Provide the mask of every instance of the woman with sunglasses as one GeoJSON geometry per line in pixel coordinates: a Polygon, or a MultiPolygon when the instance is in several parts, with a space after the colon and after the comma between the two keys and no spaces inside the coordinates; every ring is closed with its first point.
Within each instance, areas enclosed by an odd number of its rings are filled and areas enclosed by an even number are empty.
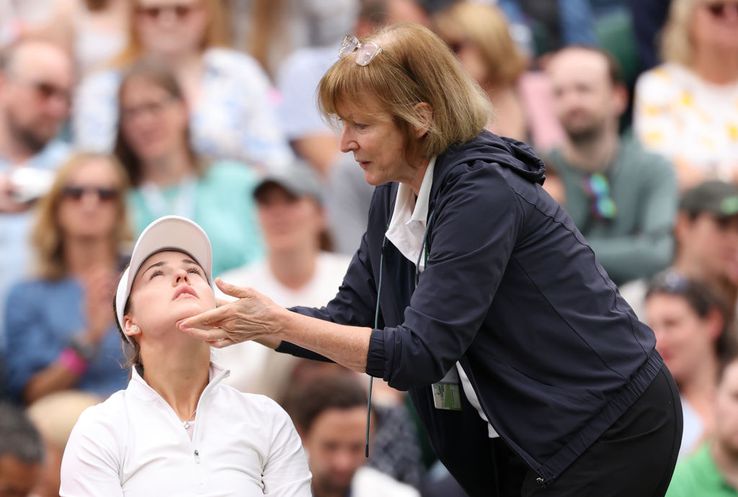
{"type": "Polygon", "coordinates": [[[114,394],[106,401],[83,412],[73,430],[63,456],[60,496],[192,496],[196,495],[310,497],[310,472],[298,435],[288,415],[272,400],[264,396],[242,393],[222,383],[229,373],[211,362],[211,352],[208,344],[181,333],[175,325],[179,320],[216,307],[212,285],[212,251],[207,235],[197,224],[182,217],[168,216],[157,220],[147,227],[138,239],[132,253],[129,267],[123,272],[116,289],[113,314],[129,357],[131,379],[127,388],[114,394]]]}
{"type": "Polygon", "coordinates": [[[281,308],[255,290],[220,283],[221,290],[240,299],[179,323],[180,330],[221,347],[251,338],[294,355],[330,359],[352,369],[385,379],[392,387],[408,391],[439,458],[471,497],[496,495],[537,496],[663,496],[677,457],[681,428],[678,390],[656,349],[653,332],[635,317],[564,210],[542,188],[544,166],[528,146],[483,130],[489,115],[488,100],[440,39],[419,25],[396,25],[360,41],[347,36],[338,59],[320,81],[318,96],[325,115],[341,120],[341,149],[353,154],[368,183],[376,186],[366,231],[335,298],[323,308],[281,308]]]}
{"type": "Polygon", "coordinates": [[[649,284],[645,299],[646,320],[655,333],[657,348],[678,385],[681,395],[684,420],[684,428],[680,455],[686,455],[693,451],[703,439],[711,433],[714,422],[713,408],[720,362],[732,348],[731,325],[728,311],[724,303],[706,286],[672,271],[668,271],[655,277],[649,284]]]}
{"type": "Polygon", "coordinates": [[[115,152],[127,171],[133,187],[128,198],[135,232],[139,233],[152,221],[162,216],[173,214],[192,219],[203,227],[212,241],[215,249],[213,270],[215,274],[261,259],[263,251],[254,202],[251,193],[257,181],[257,173],[237,161],[209,160],[197,154],[192,145],[188,107],[182,90],[172,72],[150,60],[139,62],[126,72],[121,83],[118,100],[120,119],[116,137],[115,152]]]}
{"type": "Polygon", "coordinates": [[[76,96],[73,114],[73,130],[77,145],[81,148],[110,151],[113,145],[116,123],[120,118],[116,106],[116,98],[123,71],[143,58],[152,59],[175,74],[190,109],[190,127],[194,149],[203,156],[239,160],[253,166],[269,168],[289,163],[292,154],[277,121],[269,80],[253,58],[229,48],[223,2],[219,0],[131,0],[129,42],[110,69],[91,75],[83,80],[76,96]]]}
{"type": "Polygon", "coordinates": [[[636,86],[635,97],[634,129],[638,138],[648,147],[672,159],[675,165],[681,189],[687,189],[707,179],[721,179],[727,181],[738,181],[738,47],[738,0],[673,0],[663,33],[662,44],[663,64],[641,75],[636,86]]]}
{"type": "Polygon", "coordinates": [[[113,157],[96,154],[77,154],[59,169],[50,191],[40,202],[31,239],[36,252],[38,278],[19,283],[11,289],[7,302],[5,320],[7,335],[7,378],[10,394],[28,405],[43,396],[61,390],[76,389],[105,397],[125,385],[125,373],[119,368],[123,357],[111,315],[106,311],[112,298],[114,285],[121,265],[121,254],[129,235],[123,192],[127,185],[126,173],[113,157]]]}

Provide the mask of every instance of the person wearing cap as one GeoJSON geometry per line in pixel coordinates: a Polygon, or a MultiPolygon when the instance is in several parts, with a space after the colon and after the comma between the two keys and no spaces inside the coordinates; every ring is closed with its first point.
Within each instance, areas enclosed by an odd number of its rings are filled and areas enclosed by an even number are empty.
{"type": "Polygon", "coordinates": [[[170,216],[156,220],[142,232],[133,250],[130,264],[121,277],[115,295],[115,317],[126,348],[130,351],[131,379],[127,388],[112,395],[107,401],[83,411],[73,430],[63,456],[60,496],[239,495],[310,496],[310,474],[298,434],[288,416],[274,401],[263,396],[241,393],[221,382],[229,373],[212,363],[208,344],[182,334],[175,326],[179,320],[216,307],[216,300],[211,285],[212,259],[210,242],[202,228],[185,218],[170,216]]]}
{"type": "Polygon", "coordinates": [[[364,235],[335,298],[324,307],[286,310],[255,290],[219,283],[221,290],[240,299],[179,322],[182,332],[221,347],[246,340],[258,340],[282,352],[334,362],[384,380],[409,394],[438,457],[470,496],[663,496],[677,458],[682,422],[677,388],[656,349],[654,333],[634,315],[565,211],[542,188],[545,167],[528,146],[483,130],[489,115],[488,101],[439,38],[421,25],[390,26],[363,40],[347,37],[337,61],[322,78],[317,97],[325,115],[340,118],[342,150],[352,152],[368,183],[376,186],[364,235]]]}
{"type": "MultiPolygon", "coordinates": [[[[258,218],[266,247],[266,258],[227,272],[220,276],[226,280],[241,287],[257,284],[263,293],[282,306],[308,305],[317,307],[327,304],[335,295],[350,262],[350,257],[329,252],[331,239],[326,233],[322,184],[309,164],[298,162],[288,168],[266,176],[256,185],[253,196],[256,202],[258,218]]],[[[275,399],[282,398],[294,360],[292,356],[277,353],[253,342],[246,342],[217,351],[217,362],[232,372],[226,382],[242,391],[263,394],[275,399]]]]}
{"type": "MultiPolygon", "coordinates": [[[[680,198],[674,233],[676,244],[676,254],[669,270],[707,285],[722,299],[731,311],[731,321],[735,316],[735,308],[738,303],[738,187],[734,183],[717,180],[707,180],[685,191],[680,198]]],[[[623,296],[633,308],[639,317],[644,318],[643,304],[648,280],[642,279],[623,285],[620,290],[623,296]]]]}

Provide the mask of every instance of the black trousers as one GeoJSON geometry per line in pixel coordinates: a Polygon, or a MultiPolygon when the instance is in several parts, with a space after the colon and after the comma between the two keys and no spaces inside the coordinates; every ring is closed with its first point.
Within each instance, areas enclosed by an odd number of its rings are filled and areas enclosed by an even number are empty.
{"type": "Polygon", "coordinates": [[[634,404],[586,451],[554,481],[545,486],[540,486],[536,481],[537,475],[500,439],[491,439],[497,491],[497,497],[663,497],[669,485],[680,447],[682,431],[682,411],[678,390],[668,371],[664,366],[650,386],[634,404]]]}

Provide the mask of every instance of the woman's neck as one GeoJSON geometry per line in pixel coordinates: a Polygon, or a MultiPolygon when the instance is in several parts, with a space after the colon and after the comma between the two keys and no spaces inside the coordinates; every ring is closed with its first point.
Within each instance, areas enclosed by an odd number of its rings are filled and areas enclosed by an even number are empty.
{"type": "Polygon", "coordinates": [[[70,275],[80,276],[90,271],[91,268],[115,268],[117,257],[117,249],[108,237],[91,238],[81,237],[67,237],[64,241],[64,259],[70,275]]]}
{"type": "Polygon", "coordinates": [[[703,422],[706,432],[710,432],[713,425],[713,409],[717,378],[718,365],[718,361],[716,357],[710,357],[701,364],[686,381],[681,381],[679,386],[682,395],[690,405],[698,414],[703,422]]]}
{"type": "Polygon", "coordinates": [[[172,335],[182,333],[175,328],[169,336],[174,336],[174,340],[163,340],[152,343],[145,340],[141,342],[141,354],[144,366],[144,373],[143,377],[149,386],[162,396],[182,421],[191,420],[195,414],[199,399],[209,380],[210,351],[208,345],[183,336],[172,335]]]}
{"type": "Polygon", "coordinates": [[[144,162],[143,166],[144,176],[144,182],[151,182],[161,187],[164,187],[178,184],[184,179],[195,171],[195,164],[184,146],[172,152],[161,157],[144,162]]]}
{"type": "Polygon", "coordinates": [[[692,68],[701,78],[710,83],[717,85],[726,85],[738,82],[738,54],[733,50],[717,50],[708,47],[701,49],[695,48],[692,68]]]}
{"type": "Polygon", "coordinates": [[[309,283],[314,277],[316,270],[316,263],[319,252],[317,245],[308,247],[300,247],[293,250],[277,251],[270,252],[268,259],[269,269],[277,280],[286,287],[292,290],[299,290],[309,283]]]}

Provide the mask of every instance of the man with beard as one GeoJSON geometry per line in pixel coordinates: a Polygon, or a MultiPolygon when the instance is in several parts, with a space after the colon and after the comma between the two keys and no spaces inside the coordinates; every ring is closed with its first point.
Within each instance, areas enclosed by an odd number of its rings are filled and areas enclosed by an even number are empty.
{"type": "MultiPolygon", "coordinates": [[[[0,262],[0,316],[2,316],[6,290],[11,283],[23,276],[29,265],[27,245],[26,241],[33,203],[50,185],[53,171],[68,155],[68,147],[56,138],[69,114],[74,72],[70,58],[62,49],[46,41],[27,39],[8,47],[0,59],[0,253],[4,254],[0,262]]],[[[0,352],[4,343],[2,318],[0,318],[0,352]]]]}
{"type": "Polygon", "coordinates": [[[672,165],[662,157],[646,151],[633,139],[619,136],[619,118],[627,106],[627,92],[620,78],[616,63],[607,53],[589,47],[568,47],[554,54],[547,67],[552,85],[554,110],[566,134],[566,139],[562,147],[548,153],[547,161],[561,181],[564,197],[561,202],[591,246],[600,262],[614,282],[619,285],[631,280],[652,275],[666,267],[671,261],[673,249],[672,229],[677,207],[677,185],[672,165]]]}

